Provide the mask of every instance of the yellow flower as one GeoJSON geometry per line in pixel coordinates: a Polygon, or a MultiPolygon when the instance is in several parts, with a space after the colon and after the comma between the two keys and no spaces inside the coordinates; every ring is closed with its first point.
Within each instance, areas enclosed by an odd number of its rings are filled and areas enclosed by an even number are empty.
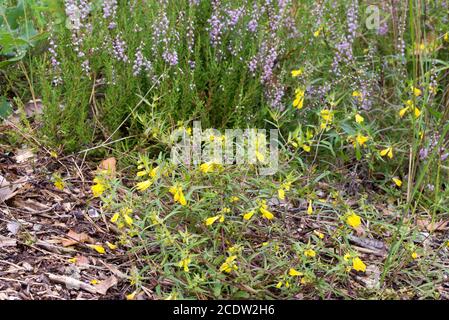
{"type": "Polygon", "coordinates": [[[114,250],[117,249],[117,245],[111,243],[107,241],[106,244],[109,248],[110,250],[114,250]]]}
{"type": "Polygon", "coordinates": [[[347,223],[347,224],[354,228],[356,228],[360,226],[361,224],[361,220],[360,216],[359,216],[353,212],[347,217],[346,221],[347,223]]]}
{"type": "Polygon", "coordinates": [[[123,216],[125,223],[129,225],[130,227],[133,223],[133,220],[129,215],[125,214],[123,216]]]}
{"type": "Polygon", "coordinates": [[[421,112],[416,106],[414,109],[414,113],[416,119],[417,118],[420,116],[421,112]]]}
{"type": "Polygon", "coordinates": [[[363,100],[363,96],[361,92],[359,91],[353,91],[352,96],[356,98],[360,101],[362,101],[363,100]]]}
{"type": "Polygon", "coordinates": [[[218,171],[221,169],[221,165],[220,164],[213,161],[209,161],[209,162],[204,163],[200,165],[200,171],[203,173],[207,173],[211,172],[218,171]]]}
{"type": "Polygon", "coordinates": [[[356,137],[356,139],[355,140],[358,145],[363,146],[369,139],[369,137],[367,136],[365,136],[359,133],[356,137]]]}
{"type": "Polygon", "coordinates": [[[89,282],[93,285],[95,285],[99,283],[100,282],[96,279],[93,279],[89,282]]]}
{"type": "Polygon", "coordinates": [[[205,225],[208,226],[212,225],[214,223],[223,216],[220,214],[221,215],[217,215],[213,217],[207,218],[205,221],[205,225]]]}
{"type": "Polygon", "coordinates": [[[169,192],[174,196],[174,200],[175,202],[179,202],[182,206],[184,206],[188,203],[187,202],[184,196],[183,191],[181,186],[172,186],[171,188],[170,186],[169,192]]]}
{"type": "Polygon", "coordinates": [[[311,147],[309,145],[303,144],[302,147],[305,152],[310,152],[311,151],[311,147]]]}
{"type": "Polygon", "coordinates": [[[237,270],[238,268],[236,264],[235,265],[235,261],[237,257],[238,256],[234,255],[229,257],[225,260],[225,261],[220,267],[220,272],[223,272],[230,273],[234,270],[237,270]]]}
{"type": "Polygon", "coordinates": [[[94,197],[99,197],[103,194],[106,189],[106,187],[101,183],[97,183],[91,187],[91,191],[92,191],[94,197]]]}
{"type": "Polygon", "coordinates": [[[316,256],[316,252],[312,249],[308,249],[304,251],[304,255],[307,257],[312,257],[312,258],[316,256]]]}
{"type": "Polygon", "coordinates": [[[416,259],[420,256],[415,252],[414,251],[411,255],[411,257],[414,259],[416,259]]]}
{"type": "Polygon", "coordinates": [[[115,213],[110,220],[112,223],[116,223],[118,220],[120,215],[119,213],[115,213]]]}
{"type": "Polygon", "coordinates": [[[136,188],[136,189],[140,191],[144,191],[148,189],[152,184],[152,181],[150,180],[145,180],[145,181],[137,183],[136,188]]]}
{"type": "Polygon", "coordinates": [[[291,71],[292,78],[293,77],[297,77],[302,75],[303,74],[303,70],[301,67],[300,69],[294,70],[291,71]]]}
{"type": "Polygon", "coordinates": [[[184,272],[188,273],[189,271],[189,264],[191,263],[191,259],[190,258],[186,258],[182,260],[178,263],[178,266],[183,268],[184,270],[184,272]]]}
{"type": "Polygon", "coordinates": [[[252,210],[248,212],[243,215],[243,219],[246,220],[252,219],[250,218],[255,214],[255,210],[252,210]]]}
{"type": "Polygon", "coordinates": [[[399,115],[402,119],[406,113],[409,109],[409,107],[405,107],[403,108],[399,111],[399,115]]]}
{"type": "Polygon", "coordinates": [[[279,190],[278,188],[278,198],[281,200],[285,200],[285,193],[284,189],[280,188],[279,190]]]}
{"type": "Polygon", "coordinates": [[[422,93],[421,89],[414,87],[412,87],[412,91],[415,96],[418,97],[422,95],[422,93]]]}
{"type": "Polygon", "coordinates": [[[239,201],[241,199],[239,197],[235,196],[234,196],[230,198],[230,203],[234,203],[239,201]]]}
{"type": "Polygon", "coordinates": [[[364,119],[361,115],[357,114],[355,116],[355,121],[360,124],[361,123],[365,122],[364,121],[364,119]]]}
{"type": "Polygon", "coordinates": [[[316,230],[314,230],[314,234],[318,236],[320,239],[324,239],[324,234],[316,230]]]}
{"type": "Polygon", "coordinates": [[[65,186],[64,181],[63,183],[62,179],[59,178],[55,180],[54,185],[56,188],[57,189],[61,191],[64,190],[65,186]]]}
{"type": "Polygon", "coordinates": [[[345,261],[349,261],[351,258],[351,254],[347,253],[348,254],[345,254],[343,258],[345,261]]]}
{"type": "Polygon", "coordinates": [[[302,109],[303,108],[304,100],[305,90],[301,89],[296,89],[295,91],[296,97],[295,95],[295,99],[292,105],[298,109],[302,109]]]}
{"type": "Polygon", "coordinates": [[[449,41],[449,33],[445,33],[443,37],[443,40],[447,42],[449,41]]]}
{"type": "Polygon", "coordinates": [[[136,176],[139,177],[145,176],[147,173],[147,171],[140,171],[138,172],[137,172],[136,176]]]}
{"type": "Polygon", "coordinates": [[[320,111],[320,114],[323,120],[330,123],[331,121],[332,123],[334,112],[327,109],[324,109],[320,111]]]}
{"type": "Polygon", "coordinates": [[[307,212],[309,215],[313,213],[312,200],[309,200],[307,211],[307,212]]]}
{"type": "Polygon", "coordinates": [[[76,263],[77,262],[77,258],[75,257],[71,258],[67,260],[69,263],[76,263]]]}
{"type": "Polygon", "coordinates": [[[269,220],[273,219],[274,217],[274,215],[269,211],[265,208],[264,207],[260,207],[259,209],[263,217],[269,220]]]}
{"type": "Polygon", "coordinates": [[[150,170],[150,177],[154,179],[156,176],[159,170],[159,167],[158,166],[154,167],[154,168],[150,170]]]}
{"type": "Polygon", "coordinates": [[[279,281],[276,286],[277,289],[278,287],[278,289],[282,287],[283,283],[282,281],[279,281]]]}
{"type": "Polygon", "coordinates": [[[357,271],[360,271],[365,272],[366,270],[366,266],[364,262],[358,257],[354,258],[352,263],[353,265],[353,269],[357,271]]]}
{"type": "Polygon", "coordinates": [[[137,292],[135,291],[130,294],[126,295],[126,300],[134,300],[137,292]]]}
{"type": "Polygon", "coordinates": [[[320,28],[314,32],[313,35],[316,39],[317,36],[318,38],[321,32],[321,28],[320,28]]]}
{"type": "Polygon", "coordinates": [[[290,276],[303,276],[303,273],[298,271],[293,268],[290,268],[289,273],[290,276]]]}
{"type": "Polygon", "coordinates": [[[380,154],[382,157],[387,156],[391,159],[393,158],[393,149],[390,145],[390,147],[384,149],[380,151],[380,154]]]}
{"type": "Polygon", "coordinates": [[[99,245],[89,245],[87,246],[93,249],[99,253],[102,254],[106,253],[105,252],[105,250],[103,246],[99,245]]]}
{"type": "Polygon", "coordinates": [[[392,179],[395,184],[399,187],[403,186],[402,185],[402,182],[399,178],[395,177],[392,178],[392,179]]]}

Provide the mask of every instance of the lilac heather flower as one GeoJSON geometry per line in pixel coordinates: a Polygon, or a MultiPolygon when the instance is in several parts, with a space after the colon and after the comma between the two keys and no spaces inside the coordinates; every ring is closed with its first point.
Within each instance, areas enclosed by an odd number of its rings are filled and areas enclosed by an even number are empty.
{"type": "Polygon", "coordinates": [[[137,76],[143,71],[147,72],[147,73],[151,72],[152,68],[152,65],[150,61],[145,58],[142,51],[143,51],[144,43],[142,42],[138,48],[135,54],[135,58],[133,66],[133,76],[137,76]]]}
{"type": "Polygon", "coordinates": [[[169,64],[170,66],[174,66],[178,64],[178,56],[176,51],[173,51],[165,50],[162,55],[163,58],[165,62],[169,64]]]}
{"type": "Polygon", "coordinates": [[[113,55],[118,61],[122,61],[126,63],[128,62],[128,57],[126,54],[127,46],[125,41],[121,38],[120,34],[113,39],[112,43],[113,55]]]}
{"type": "Polygon", "coordinates": [[[103,0],[103,6],[102,4],[103,12],[103,17],[104,19],[108,19],[110,20],[108,28],[113,30],[116,26],[115,18],[116,18],[117,9],[118,5],[117,4],[117,0],[103,0]]]}

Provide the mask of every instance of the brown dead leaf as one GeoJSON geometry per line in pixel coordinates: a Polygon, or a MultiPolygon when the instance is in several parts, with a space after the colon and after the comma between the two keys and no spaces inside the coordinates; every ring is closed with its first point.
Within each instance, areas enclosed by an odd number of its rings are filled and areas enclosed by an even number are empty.
{"type": "Polygon", "coordinates": [[[1,236],[0,237],[0,248],[3,247],[17,246],[16,245],[16,240],[14,239],[8,238],[1,236]]]}
{"type": "Polygon", "coordinates": [[[447,226],[449,223],[449,221],[445,221],[441,220],[438,222],[431,223],[433,222],[429,219],[418,219],[417,221],[417,225],[421,230],[425,230],[430,232],[439,231],[445,231],[449,229],[447,226]]]}
{"type": "Polygon", "coordinates": [[[11,198],[15,195],[13,187],[12,188],[10,184],[1,174],[0,176],[0,202],[2,202],[7,200],[11,198]]]}
{"type": "Polygon", "coordinates": [[[105,170],[110,177],[115,177],[116,171],[116,159],[113,157],[111,157],[106,159],[101,162],[98,168],[100,170],[105,170]]]}
{"type": "Polygon", "coordinates": [[[112,275],[113,276],[111,276],[103,281],[102,280],[99,284],[95,285],[97,292],[103,295],[105,295],[110,288],[116,285],[117,285],[118,281],[116,277],[112,275]]]}
{"type": "Polygon", "coordinates": [[[67,234],[67,237],[68,235],[69,239],[63,239],[61,243],[65,247],[77,244],[78,243],[93,243],[93,239],[90,237],[85,233],[77,233],[72,230],[70,230],[67,234]]]}
{"type": "Polygon", "coordinates": [[[41,99],[37,99],[35,100],[31,100],[27,103],[25,104],[25,108],[24,108],[26,115],[27,118],[31,117],[38,114],[42,114],[43,112],[43,105],[41,99]]]}
{"type": "Polygon", "coordinates": [[[25,149],[22,149],[18,150],[16,156],[14,157],[16,162],[20,164],[25,162],[29,159],[34,157],[34,153],[29,149],[23,148],[25,149]]]}

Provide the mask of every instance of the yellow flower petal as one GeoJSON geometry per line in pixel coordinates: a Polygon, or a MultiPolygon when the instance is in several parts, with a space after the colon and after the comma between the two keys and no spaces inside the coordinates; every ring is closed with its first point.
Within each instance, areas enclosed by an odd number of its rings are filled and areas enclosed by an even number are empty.
{"type": "Polygon", "coordinates": [[[403,118],[405,114],[409,109],[409,107],[405,107],[403,108],[399,111],[399,115],[402,119],[403,118]]]}
{"type": "Polygon", "coordinates": [[[411,255],[411,256],[413,259],[417,259],[419,257],[417,253],[415,252],[414,251],[411,255]]]}
{"type": "Polygon", "coordinates": [[[128,215],[126,214],[122,217],[124,217],[125,223],[129,226],[131,226],[133,223],[133,219],[128,215]]]}
{"type": "Polygon", "coordinates": [[[417,97],[418,97],[422,95],[422,90],[418,88],[412,87],[413,94],[417,97]]]}
{"type": "Polygon", "coordinates": [[[140,191],[144,191],[148,189],[152,184],[152,181],[151,180],[147,180],[142,182],[137,183],[136,188],[136,189],[140,191]]]}
{"type": "Polygon", "coordinates": [[[120,215],[119,213],[115,213],[110,220],[112,223],[116,223],[118,220],[120,215]]]}
{"type": "Polygon", "coordinates": [[[303,144],[302,147],[305,152],[310,152],[311,151],[311,147],[309,145],[303,144]]]}
{"type": "Polygon", "coordinates": [[[366,267],[365,263],[359,258],[357,257],[353,259],[353,269],[357,271],[365,272],[366,271],[366,267]]]}
{"type": "Polygon", "coordinates": [[[399,187],[403,186],[402,185],[402,182],[399,178],[395,177],[392,178],[392,179],[395,184],[399,187]]]}
{"type": "Polygon", "coordinates": [[[309,215],[313,213],[312,200],[309,200],[308,209],[307,207],[307,212],[309,215]]]}
{"type": "Polygon", "coordinates": [[[269,220],[273,219],[274,217],[274,216],[271,212],[266,209],[262,207],[259,209],[263,217],[269,220]]]}
{"type": "Polygon", "coordinates": [[[347,221],[347,224],[354,228],[356,228],[360,226],[361,224],[361,217],[354,213],[351,213],[347,218],[346,223],[347,221]]]}
{"type": "Polygon", "coordinates": [[[243,219],[246,220],[252,219],[250,218],[255,214],[255,210],[252,210],[248,212],[243,215],[243,219]]]}
{"type": "Polygon", "coordinates": [[[210,218],[207,218],[205,221],[205,225],[208,226],[209,226],[216,222],[221,216],[222,215],[218,215],[210,218]]]}
{"type": "Polygon", "coordinates": [[[298,271],[293,268],[290,268],[289,273],[290,276],[303,276],[303,273],[298,271]]]}
{"type": "Polygon", "coordinates": [[[117,245],[111,243],[107,241],[106,244],[109,248],[110,250],[114,250],[117,249],[117,245]]]}
{"type": "Polygon", "coordinates": [[[307,257],[312,257],[312,258],[316,256],[316,252],[312,249],[308,249],[304,251],[304,255],[307,257]]]}
{"type": "Polygon", "coordinates": [[[92,191],[94,197],[100,197],[104,192],[106,188],[105,187],[103,184],[97,183],[91,187],[91,191],[92,191]]]}
{"type": "Polygon", "coordinates": [[[281,200],[285,200],[285,193],[284,189],[280,188],[282,189],[278,189],[278,198],[281,200]]]}
{"type": "Polygon", "coordinates": [[[300,69],[294,70],[291,71],[292,78],[293,77],[297,77],[302,75],[303,74],[303,70],[301,67],[300,69]]]}
{"type": "Polygon", "coordinates": [[[360,124],[361,123],[365,122],[364,121],[364,119],[361,115],[357,114],[355,116],[355,121],[360,124]]]}
{"type": "Polygon", "coordinates": [[[99,245],[88,245],[88,246],[96,251],[101,254],[104,254],[105,252],[105,250],[103,246],[99,245]]]}

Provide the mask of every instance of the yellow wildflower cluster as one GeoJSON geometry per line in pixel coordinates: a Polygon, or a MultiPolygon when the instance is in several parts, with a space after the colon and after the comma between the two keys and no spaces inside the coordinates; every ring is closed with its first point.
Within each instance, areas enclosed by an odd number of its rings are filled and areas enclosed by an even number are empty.
{"type": "Polygon", "coordinates": [[[213,224],[218,220],[221,224],[222,223],[225,221],[225,214],[229,213],[232,211],[228,208],[223,208],[221,211],[221,213],[217,215],[206,219],[205,221],[205,225],[208,226],[212,225],[213,224]]]}
{"type": "Polygon", "coordinates": [[[405,103],[406,106],[399,111],[399,115],[402,119],[404,116],[404,115],[410,111],[414,113],[415,118],[417,118],[421,115],[421,111],[416,107],[414,102],[411,100],[407,100],[405,103]]]}
{"type": "Polygon", "coordinates": [[[334,116],[334,111],[332,111],[328,109],[324,109],[320,111],[321,122],[320,127],[321,129],[325,130],[329,129],[331,124],[332,124],[334,116]]]}
{"type": "Polygon", "coordinates": [[[304,103],[305,91],[304,89],[300,88],[299,88],[295,90],[295,98],[293,102],[293,107],[297,108],[298,110],[303,108],[304,103]]]}
{"type": "Polygon", "coordinates": [[[227,257],[224,263],[219,267],[220,272],[230,273],[233,271],[239,270],[235,260],[237,259],[237,256],[235,255],[234,255],[227,257]]]}
{"type": "Polygon", "coordinates": [[[183,188],[179,185],[178,184],[169,188],[169,192],[173,195],[174,201],[179,203],[179,204],[183,206],[187,205],[187,201],[186,200],[183,192],[183,188]]]}
{"type": "Polygon", "coordinates": [[[266,202],[266,200],[262,200],[258,202],[259,207],[256,209],[251,210],[244,214],[243,217],[244,220],[250,220],[254,214],[258,211],[261,213],[262,217],[266,219],[271,220],[274,218],[274,214],[268,210],[268,206],[266,202]]]}
{"type": "Polygon", "coordinates": [[[94,197],[100,197],[108,187],[108,183],[107,183],[106,179],[100,176],[98,176],[93,179],[94,184],[91,188],[92,193],[94,197]]]}
{"type": "Polygon", "coordinates": [[[350,210],[347,215],[346,219],[346,223],[350,226],[354,228],[358,228],[361,224],[361,218],[356,213],[351,210],[350,210]]]}
{"type": "Polygon", "coordinates": [[[285,182],[281,184],[278,190],[278,198],[281,200],[285,200],[285,192],[290,190],[291,186],[291,182],[285,182]]]}
{"type": "Polygon", "coordinates": [[[365,272],[367,267],[366,265],[359,257],[355,256],[354,257],[350,254],[348,253],[343,256],[344,261],[351,263],[351,265],[347,267],[347,271],[349,271],[352,269],[357,270],[355,271],[365,272]]]}
{"type": "Polygon", "coordinates": [[[113,215],[110,220],[113,223],[117,224],[118,228],[123,228],[125,225],[132,226],[133,222],[131,215],[133,212],[133,210],[129,208],[122,208],[121,210],[113,215]]]}
{"type": "Polygon", "coordinates": [[[159,170],[159,167],[157,166],[153,168],[149,169],[141,170],[144,169],[144,165],[139,165],[138,167],[141,171],[137,171],[137,176],[140,177],[149,176],[149,179],[146,180],[138,183],[137,182],[136,189],[140,191],[144,191],[148,189],[153,183],[157,178],[159,170]]]}

